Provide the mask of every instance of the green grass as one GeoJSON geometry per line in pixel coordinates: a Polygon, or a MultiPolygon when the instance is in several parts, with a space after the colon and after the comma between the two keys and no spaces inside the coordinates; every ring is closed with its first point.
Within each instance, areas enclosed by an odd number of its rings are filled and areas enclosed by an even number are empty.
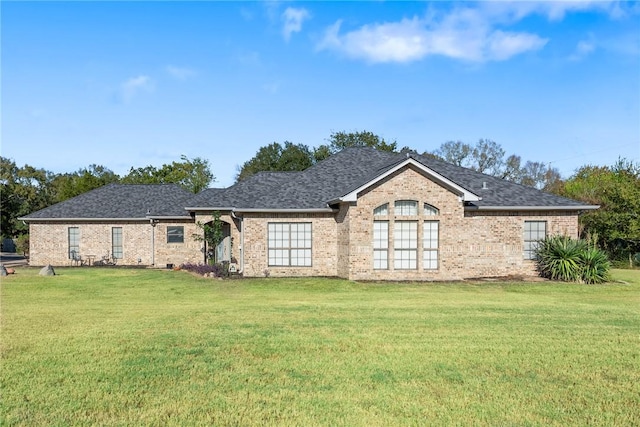
{"type": "Polygon", "coordinates": [[[334,279],[258,279],[223,281],[197,278],[185,272],[134,269],[60,268],[56,277],[39,277],[36,269],[18,269],[17,274],[2,279],[1,392],[0,425],[354,425],[640,425],[640,271],[613,270],[615,283],[600,285],[541,283],[363,284],[334,279]]]}

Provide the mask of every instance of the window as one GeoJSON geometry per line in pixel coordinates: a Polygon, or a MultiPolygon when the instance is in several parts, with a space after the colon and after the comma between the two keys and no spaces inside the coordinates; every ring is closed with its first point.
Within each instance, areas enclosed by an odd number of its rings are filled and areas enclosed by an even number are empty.
{"type": "Polygon", "coordinates": [[[396,221],[394,224],[394,269],[417,269],[417,225],[418,225],[416,221],[396,221]]]}
{"type": "Polygon", "coordinates": [[[78,227],[68,227],[68,253],[69,259],[72,259],[72,251],[78,256],[80,255],[79,251],[80,237],[80,231],[78,227]]]}
{"type": "Polygon", "coordinates": [[[268,266],[312,266],[312,257],[311,253],[312,245],[312,223],[268,223],[268,266]]]}
{"type": "Polygon", "coordinates": [[[544,239],[546,236],[546,221],[524,221],[524,259],[530,260],[535,259],[535,252],[538,246],[539,241],[544,239]]]}
{"type": "Polygon", "coordinates": [[[439,221],[425,221],[423,227],[423,269],[438,269],[438,255],[439,233],[439,221]]]}
{"type": "Polygon", "coordinates": [[[418,204],[416,201],[406,200],[395,201],[395,215],[400,216],[416,216],[418,213],[418,204]]]}
{"type": "Polygon", "coordinates": [[[425,202],[423,212],[425,216],[434,216],[439,215],[439,209],[438,209],[435,207],[426,203],[425,202]]]}
{"type": "Polygon", "coordinates": [[[388,203],[383,205],[382,205],[374,209],[374,216],[387,216],[388,214],[388,203]]]}
{"type": "Polygon", "coordinates": [[[184,243],[184,227],[182,226],[168,226],[167,229],[167,243],[184,243]]]}
{"type": "Polygon", "coordinates": [[[373,265],[374,269],[388,269],[388,255],[389,225],[388,221],[374,221],[373,238],[373,251],[374,249],[373,265]]]}
{"type": "Polygon", "coordinates": [[[122,227],[112,227],[112,254],[113,258],[118,259],[123,259],[123,231],[122,227]]]}

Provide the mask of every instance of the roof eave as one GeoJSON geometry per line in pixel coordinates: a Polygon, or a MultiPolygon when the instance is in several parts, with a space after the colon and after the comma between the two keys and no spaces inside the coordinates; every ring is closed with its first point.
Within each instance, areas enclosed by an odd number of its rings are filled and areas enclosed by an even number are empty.
{"type": "Polygon", "coordinates": [[[334,213],[338,210],[327,207],[325,208],[305,208],[299,209],[293,208],[275,209],[253,208],[242,208],[234,209],[234,212],[239,213],[334,213]]]}
{"type": "Polygon", "coordinates": [[[182,220],[191,219],[191,216],[145,216],[147,217],[124,218],[103,218],[99,217],[93,218],[80,218],[76,217],[60,218],[42,218],[24,217],[18,218],[18,220],[28,222],[42,221],[53,222],[88,222],[101,221],[105,222],[122,221],[133,221],[146,222],[151,219],[164,220],[182,220]]]}
{"type": "Polygon", "coordinates": [[[599,208],[599,205],[569,205],[547,206],[515,206],[465,206],[464,209],[467,210],[490,211],[574,211],[595,210],[599,208]]]}

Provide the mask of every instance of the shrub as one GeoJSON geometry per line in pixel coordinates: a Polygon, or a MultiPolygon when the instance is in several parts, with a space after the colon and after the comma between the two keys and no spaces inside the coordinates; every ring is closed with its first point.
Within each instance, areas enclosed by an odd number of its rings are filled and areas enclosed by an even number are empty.
{"type": "Polygon", "coordinates": [[[22,234],[15,239],[16,250],[18,253],[22,253],[23,255],[27,255],[29,252],[29,234],[22,234]]]}
{"type": "Polygon", "coordinates": [[[199,274],[204,276],[205,275],[213,273],[217,277],[222,277],[224,273],[224,267],[220,264],[215,264],[211,265],[207,264],[201,264],[185,263],[180,266],[180,269],[185,270],[199,274]]]}
{"type": "Polygon", "coordinates": [[[581,241],[574,240],[566,236],[561,236],[557,235],[548,237],[540,242],[536,250],[536,254],[537,268],[541,276],[552,280],[569,281],[579,281],[581,275],[580,256],[581,252],[586,249],[586,244],[581,241]]]}
{"type": "Polygon", "coordinates": [[[556,236],[548,237],[540,242],[536,251],[537,268],[541,276],[553,280],[588,283],[590,284],[606,282],[609,278],[610,264],[605,253],[601,250],[590,246],[585,241],[572,239],[567,236],[556,236]]]}
{"type": "Polygon", "coordinates": [[[581,255],[581,261],[582,271],[581,278],[584,283],[592,284],[605,282],[609,280],[609,274],[610,264],[606,255],[602,250],[595,248],[587,248],[581,255]]]}

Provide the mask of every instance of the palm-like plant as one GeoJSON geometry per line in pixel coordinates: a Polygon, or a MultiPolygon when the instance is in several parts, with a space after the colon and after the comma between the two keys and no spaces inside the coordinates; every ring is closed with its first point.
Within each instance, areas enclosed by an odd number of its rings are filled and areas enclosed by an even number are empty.
{"type": "Polygon", "coordinates": [[[610,264],[605,253],[584,241],[571,239],[570,237],[557,235],[548,237],[540,242],[536,250],[536,256],[537,268],[541,276],[553,280],[588,283],[589,284],[606,282],[609,278],[610,264]]]}
{"type": "Polygon", "coordinates": [[[579,281],[581,277],[581,253],[587,248],[584,242],[572,239],[567,236],[557,236],[551,236],[539,242],[536,253],[537,268],[541,276],[552,280],[569,281],[579,281]]]}
{"type": "Polygon", "coordinates": [[[601,250],[596,248],[588,248],[581,253],[581,263],[582,269],[581,274],[581,278],[584,283],[592,284],[605,282],[609,280],[609,274],[610,264],[605,253],[601,250]]]}

